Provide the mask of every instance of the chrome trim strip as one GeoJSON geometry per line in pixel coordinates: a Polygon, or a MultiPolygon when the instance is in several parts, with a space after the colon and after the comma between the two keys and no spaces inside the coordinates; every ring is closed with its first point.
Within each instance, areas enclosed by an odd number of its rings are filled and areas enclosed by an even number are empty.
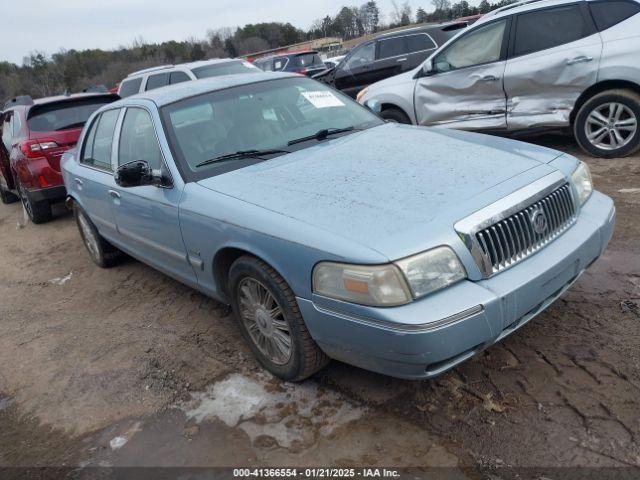
{"type": "Polygon", "coordinates": [[[467,319],[484,311],[484,305],[479,305],[442,319],[432,322],[414,325],[398,324],[353,314],[342,312],[312,303],[319,312],[335,316],[345,320],[351,321],[365,325],[374,327],[378,327],[399,332],[408,333],[420,333],[432,331],[451,326],[467,319]]]}

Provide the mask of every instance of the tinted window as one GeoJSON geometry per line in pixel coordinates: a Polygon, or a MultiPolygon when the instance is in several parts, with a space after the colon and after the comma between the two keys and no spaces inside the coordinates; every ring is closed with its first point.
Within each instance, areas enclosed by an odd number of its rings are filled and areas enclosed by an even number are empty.
{"type": "Polygon", "coordinates": [[[278,58],[273,60],[273,70],[277,71],[281,70],[285,67],[287,63],[287,59],[285,58],[278,58]]]}
{"type": "Polygon", "coordinates": [[[102,114],[97,121],[94,122],[87,137],[83,153],[82,163],[111,171],[112,144],[116,123],[121,110],[111,110],[102,114]]]}
{"type": "Polygon", "coordinates": [[[417,35],[410,35],[406,37],[407,45],[408,52],[415,52],[432,49],[436,49],[436,45],[431,38],[427,35],[423,34],[417,35]]]}
{"type": "Polygon", "coordinates": [[[378,58],[383,59],[402,55],[406,53],[405,37],[399,37],[395,38],[381,40],[379,42],[379,51],[378,58]]]}
{"type": "Polygon", "coordinates": [[[468,34],[461,37],[443,52],[436,57],[434,61],[434,68],[439,72],[443,72],[454,69],[489,63],[497,61],[501,58],[502,47],[506,24],[506,20],[502,20],[478,28],[468,34]]]}
{"type": "Polygon", "coordinates": [[[592,15],[599,30],[605,30],[623,21],[640,12],[640,5],[627,1],[607,0],[603,1],[593,2],[589,4],[591,9],[592,15]]]}
{"type": "Polygon", "coordinates": [[[49,132],[80,128],[84,126],[89,117],[98,109],[104,105],[112,102],[117,98],[115,97],[99,97],[91,99],[72,100],[41,105],[31,108],[27,122],[30,130],[40,132],[49,132]]]}
{"type": "Polygon", "coordinates": [[[312,66],[323,66],[324,64],[319,55],[315,53],[305,54],[296,56],[291,59],[293,66],[300,67],[304,68],[312,66]]]}
{"type": "Polygon", "coordinates": [[[372,63],[375,59],[375,43],[372,42],[357,48],[348,58],[345,63],[344,68],[348,70],[372,63]]]}
{"type": "Polygon", "coordinates": [[[238,74],[251,73],[258,73],[261,71],[249,62],[239,61],[237,62],[227,62],[219,64],[215,64],[196,68],[192,70],[196,78],[200,79],[213,77],[217,76],[238,74]]]}
{"type": "Polygon", "coordinates": [[[349,98],[325,85],[310,79],[302,77],[277,80],[235,87],[209,93],[177,102],[167,106],[162,109],[168,136],[185,176],[194,176],[202,178],[257,162],[255,158],[232,159],[200,167],[196,167],[200,162],[234,152],[255,149],[293,149],[309,147],[318,143],[314,140],[295,145],[288,145],[289,141],[312,135],[322,129],[351,127],[364,128],[382,124],[381,120],[349,98]]]}
{"type": "Polygon", "coordinates": [[[189,81],[191,80],[189,76],[184,72],[180,71],[175,71],[177,72],[172,72],[170,75],[170,84],[175,84],[184,82],[189,81]]]}
{"type": "Polygon", "coordinates": [[[169,73],[163,73],[161,74],[157,74],[149,76],[146,85],[145,90],[147,91],[159,88],[167,85],[168,81],[169,73]]]}
{"type": "Polygon", "coordinates": [[[151,118],[147,111],[137,108],[129,108],[126,113],[121,131],[118,156],[118,164],[121,165],[135,161],[143,160],[147,161],[152,169],[161,169],[161,153],[151,118]]]}
{"type": "Polygon", "coordinates": [[[140,88],[142,81],[142,77],[130,80],[126,80],[122,82],[119,91],[119,95],[123,98],[131,96],[139,93],[140,88]]]}
{"type": "Polygon", "coordinates": [[[591,34],[591,28],[585,19],[579,6],[573,5],[569,6],[547,9],[518,15],[517,20],[516,39],[514,52],[516,56],[528,54],[562,45],[578,40],[591,34]]]}

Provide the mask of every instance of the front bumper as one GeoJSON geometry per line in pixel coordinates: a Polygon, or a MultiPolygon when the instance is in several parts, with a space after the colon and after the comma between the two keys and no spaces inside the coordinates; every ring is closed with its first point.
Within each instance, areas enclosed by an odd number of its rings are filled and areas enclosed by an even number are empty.
{"type": "Polygon", "coordinates": [[[611,199],[595,191],[590,199],[583,205],[576,223],[561,236],[526,260],[508,270],[488,279],[476,282],[466,281],[404,306],[389,308],[374,308],[355,305],[314,295],[312,300],[297,298],[303,317],[312,336],[326,354],[335,359],[380,373],[403,378],[428,378],[438,375],[471,357],[515,331],[544,310],[569,288],[577,279],[603,252],[612,236],[615,222],[615,208],[611,199]]]}

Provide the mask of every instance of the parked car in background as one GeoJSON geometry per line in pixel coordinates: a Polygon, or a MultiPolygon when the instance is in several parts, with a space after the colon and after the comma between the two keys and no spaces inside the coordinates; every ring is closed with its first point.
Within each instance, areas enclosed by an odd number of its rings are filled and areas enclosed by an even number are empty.
{"type": "Polygon", "coordinates": [[[270,71],[289,72],[312,76],[327,69],[317,50],[297,52],[285,53],[257,59],[253,62],[256,66],[264,71],[270,71]]]}
{"type": "Polygon", "coordinates": [[[232,305],[241,331],[259,361],[273,374],[286,380],[302,380],[320,369],[332,358],[382,373],[407,378],[428,378],[442,373],[516,331],[550,305],[601,255],[612,235],[616,212],[610,198],[593,190],[587,165],[562,152],[497,137],[386,123],[342,93],[306,77],[281,72],[215,78],[146,93],[104,107],[88,122],[77,149],[65,155],[61,166],[82,238],[93,261],[103,267],[113,265],[120,250],[223,302],[232,305]]]}
{"type": "Polygon", "coordinates": [[[630,155],[640,147],[640,66],[638,54],[640,45],[640,3],[636,0],[545,0],[507,6],[488,14],[435,53],[417,69],[372,85],[357,98],[362,103],[374,101],[382,106],[382,118],[400,122],[472,130],[508,132],[570,127],[579,145],[589,154],[606,158],[630,155]]]}
{"type": "Polygon", "coordinates": [[[118,94],[123,98],[143,92],[166,86],[189,81],[223,75],[242,74],[259,72],[260,70],[247,61],[239,59],[215,59],[174,65],[169,65],[154,67],[132,73],[119,84],[118,94]]]}
{"type": "Polygon", "coordinates": [[[438,25],[413,28],[381,35],[356,47],[332,70],[326,70],[313,77],[318,80],[328,84],[354,98],[363,89],[371,84],[387,78],[413,69],[419,65],[439,46],[443,44],[467,25],[464,21],[438,25]]]}
{"type": "Polygon", "coordinates": [[[74,147],[85,123],[94,111],[107,104],[119,99],[118,95],[95,93],[80,94],[44,98],[35,100],[27,96],[17,97],[5,103],[0,122],[2,133],[2,145],[0,145],[0,197],[3,203],[10,203],[21,199],[29,218],[35,223],[43,223],[51,218],[51,204],[65,199],[66,191],[60,171],[60,159],[63,153],[74,147]]]}
{"type": "Polygon", "coordinates": [[[339,63],[344,59],[346,55],[341,55],[339,56],[332,57],[325,60],[324,59],[324,64],[327,70],[328,69],[333,69],[338,66],[339,63]]]}

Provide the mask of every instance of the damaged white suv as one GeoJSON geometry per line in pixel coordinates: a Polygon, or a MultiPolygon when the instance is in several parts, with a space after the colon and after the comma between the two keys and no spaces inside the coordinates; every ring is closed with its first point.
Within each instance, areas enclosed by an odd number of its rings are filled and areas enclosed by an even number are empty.
{"type": "Polygon", "coordinates": [[[507,132],[570,127],[581,147],[592,155],[609,158],[630,155],[640,148],[640,6],[639,0],[529,0],[504,7],[490,13],[437,50],[423,65],[412,71],[379,82],[360,92],[358,102],[381,109],[381,117],[391,121],[472,130],[507,132]]]}

